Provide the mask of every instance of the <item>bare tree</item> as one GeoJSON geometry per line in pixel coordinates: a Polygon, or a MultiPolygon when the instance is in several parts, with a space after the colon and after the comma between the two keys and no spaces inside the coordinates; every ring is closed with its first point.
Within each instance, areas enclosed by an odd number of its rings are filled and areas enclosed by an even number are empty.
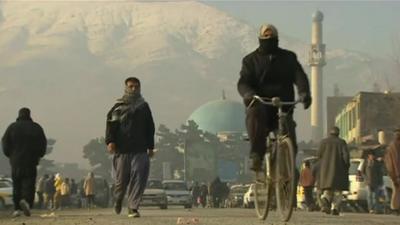
{"type": "Polygon", "coordinates": [[[374,82],[372,87],[372,91],[375,92],[380,92],[381,90],[381,88],[379,84],[380,83],[374,82]]]}
{"type": "Polygon", "coordinates": [[[368,85],[370,85],[372,81],[372,85],[371,87],[373,92],[380,92],[381,90],[380,80],[382,80],[382,79],[381,75],[383,74],[378,68],[377,66],[372,59],[366,59],[362,61],[364,62],[366,67],[365,67],[367,71],[366,71],[365,75],[368,76],[367,81],[366,81],[368,85]]]}
{"type": "Polygon", "coordinates": [[[334,95],[335,97],[342,96],[343,96],[343,95],[339,87],[338,83],[335,83],[334,86],[334,91],[333,89],[334,95]]]}
{"type": "Polygon", "coordinates": [[[389,87],[388,86],[389,91],[392,91],[393,87],[392,85],[395,83],[396,83],[400,82],[399,76],[400,74],[400,33],[396,33],[398,34],[394,34],[392,40],[392,53],[390,56],[391,60],[392,60],[394,76],[391,77],[397,80],[391,80],[390,83],[388,79],[386,79],[386,82],[389,87]]]}
{"type": "Polygon", "coordinates": [[[399,33],[395,35],[394,36],[392,40],[392,54],[391,58],[393,62],[394,66],[394,71],[396,75],[400,75],[400,33],[399,33]]]}

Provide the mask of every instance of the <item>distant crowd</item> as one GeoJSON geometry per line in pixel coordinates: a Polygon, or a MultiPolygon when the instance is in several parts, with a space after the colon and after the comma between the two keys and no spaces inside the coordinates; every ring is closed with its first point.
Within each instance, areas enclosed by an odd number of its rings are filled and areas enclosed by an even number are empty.
{"type": "MultiPolygon", "coordinates": [[[[63,178],[61,174],[59,173],[50,176],[46,174],[38,179],[36,187],[36,191],[38,199],[37,206],[40,209],[48,209],[55,210],[65,208],[80,207],[93,208],[95,205],[95,192],[96,188],[94,175],[91,171],[86,178],[82,181],[77,184],[75,180],[67,177],[63,178]]],[[[104,183],[104,188],[108,187],[108,183],[104,183]]]]}

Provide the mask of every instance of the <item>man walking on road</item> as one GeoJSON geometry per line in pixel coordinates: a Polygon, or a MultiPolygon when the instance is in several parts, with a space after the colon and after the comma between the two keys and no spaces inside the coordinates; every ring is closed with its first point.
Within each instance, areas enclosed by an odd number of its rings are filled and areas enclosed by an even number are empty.
{"type": "Polygon", "coordinates": [[[311,166],[309,161],[306,161],[304,164],[304,168],[301,170],[299,182],[302,187],[303,187],[305,198],[305,202],[308,211],[312,211],[314,208],[313,192],[314,184],[315,179],[314,178],[312,173],[311,166]]]}
{"type": "Polygon", "coordinates": [[[93,172],[89,172],[89,173],[85,179],[84,181],[83,188],[86,199],[86,204],[87,208],[91,209],[94,205],[95,189],[95,181],[94,174],[93,172]]]}
{"type": "Polygon", "coordinates": [[[31,216],[30,210],[33,206],[35,193],[35,186],[37,174],[37,166],[41,158],[45,155],[47,144],[47,140],[41,126],[33,121],[31,117],[30,110],[27,108],[23,108],[19,110],[19,114],[17,120],[8,127],[2,139],[2,145],[4,154],[9,158],[11,166],[11,171],[13,183],[13,195],[14,211],[13,216],[15,217],[20,215],[20,211],[21,209],[26,216],[31,216]]]}
{"type": "Polygon", "coordinates": [[[40,178],[39,179],[37,183],[37,187],[36,191],[38,198],[38,204],[37,204],[39,209],[42,209],[44,206],[44,194],[46,181],[48,178],[48,174],[46,174],[40,178]]]}
{"type": "Polygon", "coordinates": [[[385,156],[385,160],[384,158],[386,168],[391,179],[393,184],[392,196],[391,201],[391,209],[397,213],[398,215],[400,212],[400,129],[396,129],[395,131],[394,138],[392,142],[388,147],[385,156]]]}
{"type": "Polygon", "coordinates": [[[200,187],[197,181],[195,181],[191,189],[192,199],[193,205],[194,207],[198,207],[199,203],[198,199],[200,196],[200,187]]]}
{"type": "Polygon", "coordinates": [[[62,187],[63,179],[60,173],[58,173],[55,175],[54,182],[55,192],[53,198],[54,198],[53,202],[54,201],[53,209],[61,209],[62,205],[61,202],[62,196],[61,198],[62,187]]]}
{"type": "Polygon", "coordinates": [[[383,167],[383,162],[381,157],[376,157],[372,149],[366,154],[368,154],[366,162],[363,165],[362,172],[365,176],[365,182],[367,186],[367,200],[369,213],[382,213],[382,207],[379,201],[381,187],[383,184],[383,176],[384,172],[383,167]]]}
{"type": "Polygon", "coordinates": [[[52,175],[45,181],[44,198],[44,208],[47,209],[52,209],[54,206],[54,196],[56,191],[54,186],[55,180],[53,179],[55,179],[54,175],[52,175]]]}
{"type": "Polygon", "coordinates": [[[221,197],[222,195],[221,191],[222,183],[219,177],[216,177],[212,182],[210,186],[210,194],[212,198],[213,208],[219,208],[221,203],[221,197]]]}
{"type": "Polygon", "coordinates": [[[153,157],[155,127],[151,111],[148,104],[141,95],[141,85],[139,79],[134,77],[130,77],[125,80],[125,93],[112,108],[107,115],[106,142],[109,153],[113,155],[113,169],[115,181],[115,187],[114,192],[115,202],[114,209],[116,214],[120,214],[125,193],[128,192],[128,217],[140,217],[138,209],[147,181],[149,174],[149,165],[150,167],[149,157],[153,157]]]}
{"type": "Polygon", "coordinates": [[[330,136],[322,140],[317,155],[320,161],[320,169],[318,181],[319,188],[322,192],[321,200],[322,206],[322,211],[328,214],[332,211],[332,215],[339,215],[339,211],[342,198],[342,191],[347,190],[349,186],[348,171],[350,165],[349,154],[346,142],[343,139],[339,138],[339,128],[333,127],[330,131],[330,136]]]}
{"type": "Polygon", "coordinates": [[[209,194],[208,188],[207,184],[203,183],[202,183],[200,187],[200,194],[199,198],[200,202],[199,204],[204,208],[206,207],[207,203],[207,198],[209,194]]]}

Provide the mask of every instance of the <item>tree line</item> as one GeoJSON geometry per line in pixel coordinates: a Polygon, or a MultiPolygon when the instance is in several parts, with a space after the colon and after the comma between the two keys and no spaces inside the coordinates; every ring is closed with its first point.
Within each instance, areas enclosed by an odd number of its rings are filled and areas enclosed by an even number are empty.
{"type": "MultiPolygon", "coordinates": [[[[227,139],[222,142],[217,135],[201,130],[194,120],[190,120],[186,124],[182,124],[179,129],[172,130],[163,124],[159,125],[156,134],[155,156],[152,160],[151,169],[151,177],[156,178],[163,178],[163,163],[169,163],[171,171],[175,172],[175,176],[183,178],[185,162],[184,150],[190,148],[190,145],[197,144],[203,146],[204,150],[209,149],[214,149],[216,159],[236,162],[244,168],[244,160],[248,153],[248,148],[247,144],[243,139],[241,134],[233,134],[227,139]]],[[[88,160],[94,173],[103,176],[107,179],[111,179],[111,156],[107,152],[104,137],[91,139],[83,148],[83,157],[88,160]]],[[[201,152],[193,152],[192,150],[191,155],[201,154],[201,152]]]]}

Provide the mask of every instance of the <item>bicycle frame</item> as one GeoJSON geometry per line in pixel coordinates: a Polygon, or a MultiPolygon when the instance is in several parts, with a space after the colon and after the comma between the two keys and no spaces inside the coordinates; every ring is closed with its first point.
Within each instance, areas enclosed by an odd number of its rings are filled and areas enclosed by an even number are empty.
{"type": "MultiPolygon", "coordinates": [[[[265,158],[265,165],[264,172],[256,173],[255,200],[255,205],[257,214],[260,219],[265,220],[267,216],[271,202],[271,194],[274,188],[277,201],[277,206],[281,215],[282,221],[286,222],[290,219],[293,209],[290,202],[292,202],[295,194],[294,179],[293,177],[295,173],[294,171],[295,163],[293,155],[293,147],[290,135],[290,129],[287,118],[288,113],[283,111],[283,107],[285,105],[294,107],[300,100],[292,102],[282,102],[279,97],[269,98],[263,98],[255,95],[248,107],[249,108],[257,101],[265,105],[269,105],[278,108],[278,129],[267,134],[267,142],[265,158]],[[282,170],[278,163],[281,159],[288,160],[290,167],[282,170]],[[279,146],[283,142],[289,149],[289,154],[283,152],[279,146]],[[290,190],[286,193],[285,191],[289,186],[290,190]],[[260,173],[262,177],[257,177],[260,173]]],[[[289,108],[289,113],[294,108],[289,108]]]]}
{"type": "Polygon", "coordinates": [[[255,95],[247,108],[249,108],[257,101],[258,101],[264,105],[267,105],[272,106],[278,108],[278,133],[277,138],[282,137],[288,134],[288,127],[285,126],[287,121],[287,113],[282,110],[283,106],[290,106],[294,107],[294,106],[302,101],[298,100],[291,102],[282,102],[279,97],[275,97],[271,98],[261,97],[257,95],[255,95]]]}

